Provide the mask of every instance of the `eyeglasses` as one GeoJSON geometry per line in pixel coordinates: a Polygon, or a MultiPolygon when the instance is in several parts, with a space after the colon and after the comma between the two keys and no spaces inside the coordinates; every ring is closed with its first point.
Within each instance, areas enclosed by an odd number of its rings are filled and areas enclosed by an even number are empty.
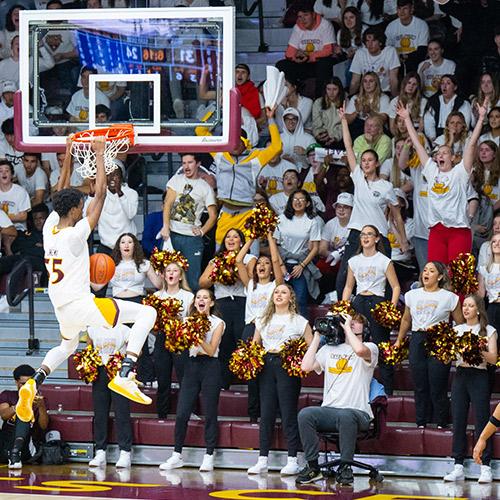
{"type": "Polygon", "coordinates": [[[293,198],[292,202],[293,201],[303,203],[307,201],[306,198],[293,198]]]}
{"type": "Polygon", "coordinates": [[[285,116],[284,119],[286,121],[298,121],[298,117],[292,116],[285,116]]]}
{"type": "Polygon", "coordinates": [[[378,236],[374,233],[372,232],[364,233],[366,232],[361,232],[360,235],[362,237],[375,237],[378,236]]]}

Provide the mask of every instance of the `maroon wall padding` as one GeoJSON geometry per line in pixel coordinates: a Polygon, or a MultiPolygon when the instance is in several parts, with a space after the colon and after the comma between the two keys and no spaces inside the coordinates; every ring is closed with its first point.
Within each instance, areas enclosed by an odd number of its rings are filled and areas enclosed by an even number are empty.
{"type": "MultiPolygon", "coordinates": [[[[131,402],[130,406],[131,410],[131,413],[151,413],[156,414],[156,405],[157,393],[156,389],[145,388],[141,388],[141,391],[148,396],[154,401],[149,405],[144,405],[139,403],[131,402]]],[[[172,395],[172,400],[174,405],[176,405],[176,395],[172,395]]]]}
{"type": "Polygon", "coordinates": [[[423,437],[424,455],[431,456],[451,456],[452,450],[452,440],[453,432],[448,429],[436,429],[426,428],[424,430],[423,437]]]}
{"type": "Polygon", "coordinates": [[[231,426],[231,442],[233,448],[246,449],[259,449],[259,424],[254,424],[247,422],[233,422],[231,426]]]}
{"type": "Polygon", "coordinates": [[[421,456],[424,454],[423,437],[423,429],[394,427],[385,427],[382,431],[380,438],[377,445],[378,452],[382,454],[395,455],[414,455],[421,456]]]}
{"type": "Polygon", "coordinates": [[[386,417],[388,422],[400,422],[401,415],[403,406],[403,396],[391,396],[387,398],[387,412],[386,417]]]}
{"type": "MultiPolygon", "coordinates": [[[[247,392],[232,391],[226,390],[228,391],[221,391],[219,400],[218,411],[218,416],[235,417],[248,417],[248,397],[247,392]]],[[[201,413],[204,414],[203,407],[203,398],[200,398],[201,413]]]]}
{"type": "Polygon", "coordinates": [[[58,430],[60,433],[63,440],[71,442],[93,442],[93,417],[85,415],[76,415],[72,416],[68,415],[51,414],[49,422],[49,430],[58,430]]]}
{"type": "Polygon", "coordinates": [[[324,378],[323,374],[318,375],[316,372],[311,372],[306,377],[301,380],[302,387],[306,387],[323,388],[323,382],[324,378]]]}
{"type": "MultiPolygon", "coordinates": [[[[117,431],[114,418],[110,418],[108,421],[108,443],[118,443],[117,431]]],[[[131,418],[131,422],[133,434],[133,443],[138,443],[139,439],[139,418],[131,418]]]]}
{"type": "Polygon", "coordinates": [[[40,394],[44,396],[47,409],[53,412],[58,410],[60,404],[63,411],[80,411],[80,385],[56,385],[48,384],[42,386],[40,390],[40,394]]]}
{"type": "Polygon", "coordinates": [[[167,420],[160,420],[152,418],[140,418],[138,421],[138,432],[139,436],[136,444],[151,445],[161,445],[165,446],[174,444],[174,436],[175,420],[171,419],[167,420]]]}
{"type": "Polygon", "coordinates": [[[308,311],[308,316],[309,322],[313,327],[315,320],[317,318],[326,316],[330,309],[330,305],[310,305],[308,311]]]}

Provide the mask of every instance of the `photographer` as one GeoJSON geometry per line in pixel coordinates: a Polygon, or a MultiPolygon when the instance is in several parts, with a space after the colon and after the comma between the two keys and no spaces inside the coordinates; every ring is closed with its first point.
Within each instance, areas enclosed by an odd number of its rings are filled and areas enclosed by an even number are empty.
{"type": "Polygon", "coordinates": [[[340,322],[338,317],[332,317],[325,326],[326,318],[319,318],[315,323],[314,337],[302,361],[302,371],[309,372],[325,373],[322,406],[305,408],[300,411],[298,418],[300,435],[307,464],[296,479],[296,484],[307,484],[322,479],[322,474],[318,464],[319,448],[319,438],[316,432],[338,431],[340,435],[340,453],[342,462],[337,473],[337,481],[342,484],[350,484],[354,481],[351,466],[347,462],[353,460],[358,432],[368,429],[373,416],[369,401],[369,389],[378,358],[378,347],[372,342],[363,342],[368,323],[364,316],[357,314],[352,318],[348,315],[342,315],[344,323],[340,322]],[[321,334],[325,335],[327,343],[318,351],[321,334]]]}

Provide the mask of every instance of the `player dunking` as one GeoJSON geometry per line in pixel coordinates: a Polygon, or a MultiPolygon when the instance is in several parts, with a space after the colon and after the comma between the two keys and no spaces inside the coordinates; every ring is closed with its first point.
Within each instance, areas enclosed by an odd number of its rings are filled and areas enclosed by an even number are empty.
{"type": "Polygon", "coordinates": [[[62,340],[60,344],[49,351],[45,357],[41,366],[30,380],[21,387],[15,413],[24,422],[32,421],[33,416],[32,404],[38,388],[49,374],[70,356],[78,346],[80,333],[90,327],[114,326],[118,323],[133,323],[129,338],[127,353],[119,373],[109,384],[110,389],[134,401],[145,404],[150,404],[152,400],[139,390],[132,371],[147,336],[155,323],[156,311],[151,307],[127,301],[116,300],[105,298],[97,299],[90,291],[89,251],[87,241],[98,221],[104,204],[107,189],[103,155],[105,146],[105,140],[102,136],[92,140],[91,146],[96,155],[96,168],[95,193],[88,207],[86,217],[83,217],[83,194],[75,189],[69,188],[71,164],[71,137],[66,141],[66,155],[57,186],[58,191],[53,198],[54,211],[48,217],[43,229],[43,238],[45,254],[45,261],[49,276],[48,292],[59,323],[62,340]]]}

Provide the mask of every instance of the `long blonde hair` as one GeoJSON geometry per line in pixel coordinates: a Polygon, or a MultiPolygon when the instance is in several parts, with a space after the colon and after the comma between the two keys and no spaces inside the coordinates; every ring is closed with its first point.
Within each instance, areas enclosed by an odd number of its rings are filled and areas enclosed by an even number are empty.
{"type": "Polygon", "coordinates": [[[290,292],[289,313],[293,316],[298,314],[298,309],[296,295],[294,290],[292,286],[286,283],[278,285],[274,288],[273,293],[263,314],[261,320],[262,325],[267,325],[270,321],[273,316],[276,312],[276,307],[273,300],[274,292],[278,286],[286,286],[290,292]]]}
{"type": "MultiPolygon", "coordinates": [[[[454,143],[459,142],[463,148],[467,139],[468,131],[464,115],[458,111],[452,111],[447,117],[444,130],[444,134],[445,144],[449,143],[450,136],[449,131],[449,121],[454,117],[460,118],[463,122],[464,127],[459,137],[455,137],[454,143]]],[[[454,152],[454,147],[452,147],[452,152],[454,152]]]]}
{"type": "Polygon", "coordinates": [[[390,181],[393,185],[393,186],[397,188],[401,187],[402,183],[402,179],[401,170],[399,167],[399,157],[396,153],[396,147],[399,142],[403,142],[407,141],[403,138],[400,138],[394,141],[394,153],[392,161],[391,176],[390,181]]]}
{"type": "Polygon", "coordinates": [[[382,93],[381,89],[380,80],[377,74],[372,71],[368,71],[363,75],[357,99],[357,103],[361,110],[367,114],[380,112],[380,100],[382,93]],[[374,93],[370,95],[365,92],[363,84],[364,80],[368,75],[374,78],[376,83],[376,87],[374,93]]]}
{"type": "Polygon", "coordinates": [[[406,108],[408,104],[410,107],[410,113],[412,120],[418,120],[420,117],[420,109],[422,97],[421,90],[421,80],[419,75],[415,72],[409,72],[402,80],[400,86],[400,92],[398,98],[399,103],[400,103],[406,108]],[[405,92],[405,88],[410,79],[416,79],[418,85],[414,95],[410,96],[405,92]]]}
{"type": "MultiPolygon", "coordinates": [[[[188,282],[185,271],[184,270],[177,262],[172,262],[167,265],[172,265],[170,264],[176,265],[179,269],[181,273],[181,277],[179,282],[179,286],[181,290],[182,289],[186,291],[191,292],[191,289],[188,283],[188,282]]],[[[168,286],[166,280],[164,276],[165,271],[168,266],[166,266],[162,272],[161,274],[162,280],[162,286],[161,290],[166,291],[168,290],[168,286]]]]}

